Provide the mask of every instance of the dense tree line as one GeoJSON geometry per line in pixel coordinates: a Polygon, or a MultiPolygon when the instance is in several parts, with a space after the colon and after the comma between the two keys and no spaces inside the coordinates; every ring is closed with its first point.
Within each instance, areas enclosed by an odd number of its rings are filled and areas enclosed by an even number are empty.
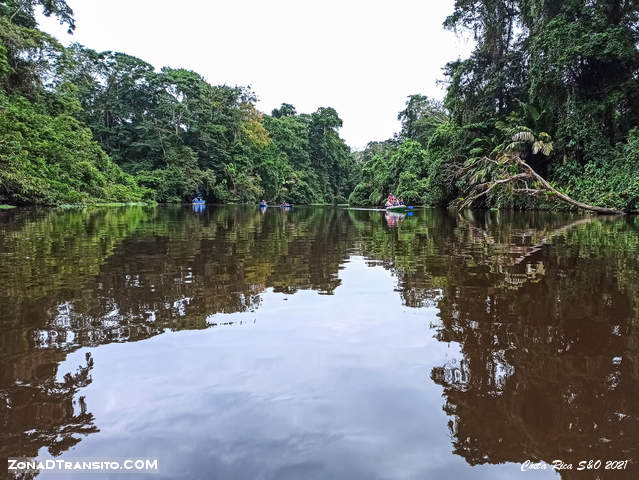
{"type": "Polygon", "coordinates": [[[213,202],[254,202],[265,197],[269,201],[285,200],[297,203],[344,202],[357,180],[358,170],[350,151],[337,132],[343,123],[334,108],[320,108],[312,114],[297,114],[293,106],[284,104],[269,116],[257,111],[255,94],[248,88],[210,85],[200,74],[182,69],[163,68],[159,72],[150,64],[123,53],[94,51],[77,44],[64,48],[54,38],[39,30],[34,15],[38,9],[55,16],[72,31],[75,27],[72,9],[62,0],[0,0],[0,202],[49,204],[115,201],[146,201],[173,202],[188,201],[198,194],[213,202]]]}
{"type": "Polygon", "coordinates": [[[298,114],[292,105],[284,104],[267,116],[256,109],[256,96],[249,88],[211,85],[201,76],[189,70],[166,68],[158,70],[146,62],[123,53],[93,51],[77,44],[67,48],[36,27],[35,11],[55,16],[73,32],[73,13],[64,0],[0,0],[0,203],[43,204],[80,203],[99,201],[185,201],[200,193],[213,202],[291,201],[297,203],[348,202],[355,205],[379,205],[390,191],[414,204],[534,208],[551,207],[567,195],[578,202],[627,211],[639,210],[639,55],[639,8],[634,1],[610,0],[458,0],[444,27],[472,34],[477,44],[470,57],[446,64],[447,92],[442,103],[418,94],[410,97],[399,117],[402,128],[391,140],[370,143],[365,150],[352,154],[338,134],[342,122],[335,110],[326,106],[310,114],[298,114]],[[541,183],[523,164],[527,164],[548,184],[541,183]]]}
{"type": "Polygon", "coordinates": [[[530,208],[554,206],[557,192],[580,201],[627,211],[639,210],[639,52],[639,8],[634,1],[612,0],[456,0],[453,13],[443,22],[445,27],[474,35],[476,46],[470,57],[451,62],[444,69],[448,84],[445,100],[440,104],[419,95],[411,96],[400,116],[403,131],[389,141],[370,144],[359,156],[363,164],[363,177],[350,198],[355,204],[376,204],[389,189],[417,204],[444,205],[456,201],[463,204],[477,193],[473,186],[492,187],[507,171],[513,176],[523,171],[520,163],[504,160],[514,155],[526,162],[557,191],[540,188],[534,182],[502,183],[480,198],[485,206],[530,208]]]}

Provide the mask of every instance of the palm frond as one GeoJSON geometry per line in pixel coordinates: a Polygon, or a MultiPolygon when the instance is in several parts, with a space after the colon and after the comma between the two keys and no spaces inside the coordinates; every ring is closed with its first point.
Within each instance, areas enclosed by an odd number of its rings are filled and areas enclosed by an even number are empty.
{"type": "Polygon", "coordinates": [[[529,131],[521,131],[513,135],[512,140],[516,142],[534,142],[535,138],[533,134],[529,131]]]}

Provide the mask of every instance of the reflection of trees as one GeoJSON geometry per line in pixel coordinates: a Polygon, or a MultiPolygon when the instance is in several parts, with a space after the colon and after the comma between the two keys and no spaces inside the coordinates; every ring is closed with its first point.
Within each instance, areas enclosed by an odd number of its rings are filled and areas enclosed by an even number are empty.
{"type": "Polygon", "coordinates": [[[86,364],[79,367],[75,373],[66,373],[61,381],[56,381],[57,363],[64,356],[46,350],[42,350],[17,360],[24,362],[14,364],[14,371],[3,375],[0,408],[0,423],[2,427],[0,437],[0,457],[36,456],[40,448],[47,447],[50,453],[56,456],[67,450],[81,440],[81,436],[97,432],[93,415],[88,412],[84,397],[76,395],[81,388],[91,383],[90,371],[93,367],[93,360],[90,354],[86,353],[86,364]],[[27,360],[31,364],[23,364],[27,360]]]}
{"type": "Polygon", "coordinates": [[[276,209],[263,216],[259,212],[244,208],[211,209],[198,216],[183,208],[136,209],[110,210],[50,212],[46,215],[14,221],[11,232],[0,241],[4,250],[17,253],[11,258],[12,265],[3,265],[0,308],[4,324],[0,342],[5,340],[9,349],[28,349],[33,341],[41,347],[89,345],[146,338],[167,329],[206,328],[208,315],[220,312],[229,313],[256,309],[259,305],[261,292],[270,287],[276,291],[292,293],[300,289],[310,289],[329,294],[340,284],[338,277],[339,266],[347,259],[354,232],[349,222],[342,221],[343,213],[335,210],[301,209],[286,213],[276,209]],[[24,341],[26,329],[32,332],[32,340],[24,341]]]}
{"type": "Polygon", "coordinates": [[[413,307],[420,307],[434,302],[439,296],[439,290],[444,283],[449,267],[449,260],[442,255],[442,240],[449,236],[454,224],[454,218],[441,211],[421,211],[421,216],[407,218],[400,226],[391,228],[387,226],[383,216],[376,212],[353,211],[349,212],[358,232],[358,247],[361,254],[365,255],[370,265],[381,265],[392,272],[397,277],[397,289],[406,305],[413,307]]]}
{"type": "MultiPolygon", "coordinates": [[[[639,356],[639,338],[636,320],[636,286],[627,282],[627,278],[639,276],[636,235],[622,219],[606,222],[590,222],[560,231],[551,245],[537,249],[534,237],[524,241],[535,249],[524,261],[509,262],[508,257],[522,258],[521,249],[502,249],[503,239],[475,243],[467,225],[460,224],[455,235],[466,243],[464,264],[474,266],[452,270],[439,302],[441,322],[436,335],[440,341],[460,343],[462,360],[432,370],[431,378],[444,387],[445,411],[454,418],[450,425],[454,440],[454,451],[472,464],[511,462],[520,462],[524,459],[578,461],[582,459],[639,459],[639,356]],[[543,264],[546,274],[519,283],[516,288],[504,279],[506,274],[502,267],[525,269],[530,263],[543,264]]],[[[636,471],[603,473],[616,478],[632,478],[636,471]]],[[[574,472],[563,477],[594,478],[594,473],[574,472]]],[[[509,237],[518,235],[511,231],[509,237]]]]}
{"type": "Polygon", "coordinates": [[[462,359],[432,371],[432,378],[444,388],[456,452],[472,463],[600,456],[610,458],[637,457],[637,380],[639,376],[637,324],[639,300],[636,222],[631,220],[583,221],[538,213],[516,216],[488,213],[465,219],[441,211],[421,211],[390,229],[382,212],[323,209],[268,210],[263,216],[257,208],[210,208],[196,216],[189,208],[132,208],[111,210],[15,212],[5,224],[0,216],[0,252],[12,252],[0,257],[0,392],[7,406],[0,407],[5,436],[0,445],[6,454],[33,454],[44,445],[59,453],[73,444],[80,434],[97,430],[79,394],[89,378],[92,361],[62,382],[56,382],[58,366],[70,352],[82,346],[144,339],[167,330],[208,328],[212,314],[256,310],[265,288],[290,294],[304,288],[331,295],[340,284],[338,272],[351,254],[363,255],[370,265],[381,265],[395,275],[399,294],[407,306],[437,305],[441,316],[437,338],[461,344],[462,359]]]}
{"type": "Polygon", "coordinates": [[[81,436],[98,431],[79,391],[91,381],[92,358],[88,354],[86,364],[73,373],[66,373],[61,381],[57,380],[59,365],[76,345],[64,343],[64,329],[52,328],[61,311],[73,301],[83,302],[83,298],[92,296],[92,292],[84,291],[98,272],[103,261],[112,253],[119,243],[146,215],[143,209],[133,208],[123,212],[100,210],[75,210],[19,211],[8,216],[0,216],[0,261],[0,449],[2,456],[35,456],[41,447],[47,447],[51,454],[58,455],[80,441],[81,436]]]}
{"type": "Polygon", "coordinates": [[[70,330],[75,342],[87,345],[142,339],[160,333],[166,329],[194,329],[208,327],[207,319],[211,314],[248,311],[259,307],[261,293],[268,287],[280,292],[293,293],[300,289],[310,289],[329,294],[339,285],[338,268],[347,258],[347,247],[350,240],[349,225],[339,221],[334,209],[322,214],[310,209],[293,212],[274,211],[265,215],[245,209],[220,209],[209,212],[198,218],[183,210],[160,210],[163,217],[137,229],[135,237],[123,240],[90,284],[91,296],[56,306],[56,313],[46,327],[58,330],[57,340],[65,339],[70,330]]]}
{"type": "MultiPolygon", "coordinates": [[[[432,370],[431,378],[444,387],[445,411],[453,418],[450,425],[455,451],[471,464],[517,462],[527,459],[576,461],[590,458],[639,460],[639,340],[637,332],[639,289],[639,238],[636,220],[613,218],[605,221],[539,213],[523,215],[483,213],[473,218],[456,218],[440,212],[429,212],[417,222],[406,222],[396,229],[381,232],[374,220],[354,222],[361,231],[362,250],[372,263],[391,269],[398,278],[398,290],[409,307],[431,303],[438,307],[442,319],[436,334],[440,341],[460,343],[462,358],[432,370]]],[[[632,478],[636,471],[609,473],[616,478],[632,478]]],[[[579,472],[581,478],[590,478],[588,473],[579,472]]]]}
{"type": "Polygon", "coordinates": [[[272,211],[265,215],[245,208],[211,209],[198,216],[184,208],[134,208],[118,209],[59,210],[21,212],[0,218],[0,252],[11,252],[11,256],[0,256],[0,372],[1,420],[5,433],[0,440],[0,450],[7,455],[35,455],[41,447],[47,447],[52,454],[59,454],[80,440],[78,435],[98,431],[79,391],[90,381],[91,358],[76,374],[66,376],[62,382],[56,381],[58,367],[68,353],[82,346],[143,339],[170,329],[207,328],[210,314],[238,312],[259,308],[260,294],[267,288],[289,293],[309,288],[330,295],[339,284],[338,268],[347,258],[353,232],[349,222],[343,222],[335,210],[300,209],[293,212],[272,211]]]}

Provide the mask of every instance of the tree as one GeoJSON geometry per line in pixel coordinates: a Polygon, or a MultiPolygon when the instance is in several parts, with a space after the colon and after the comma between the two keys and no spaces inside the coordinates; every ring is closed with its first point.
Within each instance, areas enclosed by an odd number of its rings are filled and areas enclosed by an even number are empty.
{"type": "Polygon", "coordinates": [[[197,193],[212,201],[254,202],[266,192],[271,198],[302,202],[344,201],[358,179],[358,169],[348,148],[337,132],[342,123],[336,111],[330,107],[318,109],[316,113],[299,115],[291,104],[284,103],[269,116],[264,116],[255,106],[257,98],[249,88],[210,85],[199,73],[179,68],[163,68],[159,71],[143,60],[120,52],[97,52],[77,44],[64,48],[52,37],[38,30],[35,14],[40,7],[46,15],[54,15],[72,31],[75,27],[72,9],[62,0],[0,0],[0,108],[9,112],[12,121],[23,121],[17,126],[0,121],[5,131],[0,131],[3,169],[0,173],[0,195],[12,201],[46,203],[153,199],[164,202],[190,201],[197,193]]]}
{"type": "Polygon", "coordinates": [[[424,146],[427,144],[428,140],[438,126],[448,121],[449,116],[447,111],[441,102],[434,100],[422,95],[410,95],[406,103],[406,108],[398,114],[398,120],[401,121],[402,127],[399,138],[416,140],[424,146]]]}
{"type": "Polygon", "coordinates": [[[68,33],[72,34],[75,29],[75,21],[73,17],[73,11],[68,5],[65,0],[4,0],[0,2],[0,16],[7,17],[9,21],[28,28],[34,29],[38,26],[35,17],[35,11],[37,7],[41,8],[44,15],[48,17],[53,15],[59,19],[61,25],[68,25],[68,33]]]}
{"type": "Polygon", "coordinates": [[[282,103],[279,109],[273,109],[271,114],[274,118],[289,117],[295,117],[297,114],[295,107],[293,105],[286,103],[282,103]]]}
{"type": "MultiPolygon", "coordinates": [[[[535,132],[546,132],[553,140],[554,149],[549,156],[523,159],[538,175],[573,192],[570,197],[581,203],[621,210],[633,210],[639,207],[634,191],[639,175],[630,173],[626,156],[633,129],[639,122],[639,97],[636,93],[639,86],[639,33],[636,27],[639,14],[635,3],[600,0],[589,2],[529,0],[459,0],[444,26],[459,31],[471,31],[477,43],[470,58],[449,63],[446,68],[449,84],[445,101],[455,124],[467,130],[471,140],[493,137],[499,133],[501,123],[524,126],[535,132]],[[618,195],[620,188],[626,197],[618,195]]],[[[471,159],[478,145],[469,145],[456,153],[471,159]]]]}
{"type": "Polygon", "coordinates": [[[479,199],[499,189],[508,189],[505,193],[509,195],[524,194],[534,196],[543,195],[554,198],[571,206],[604,214],[622,214],[623,212],[617,209],[590,205],[575,200],[553,186],[540,175],[526,162],[520,156],[530,146],[530,154],[548,156],[552,151],[553,145],[548,134],[543,132],[536,137],[529,131],[522,131],[515,134],[512,139],[514,141],[503,150],[497,149],[493,158],[489,156],[469,159],[461,171],[461,175],[469,186],[466,199],[461,199],[459,209],[470,206],[479,199]]]}
{"type": "Polygon", "coordinates": [[[335,110],[330,107],[321,107],[310,116],[309,131],[309,150],[311,165],[318,177],[320,189],[325,200],[333,201],[338,198],[345,202],[345,197],[349,192],[348,164],[352,159],[349,148],[339,136],[338,130],[342,125],[342,121],[335,110]]]}

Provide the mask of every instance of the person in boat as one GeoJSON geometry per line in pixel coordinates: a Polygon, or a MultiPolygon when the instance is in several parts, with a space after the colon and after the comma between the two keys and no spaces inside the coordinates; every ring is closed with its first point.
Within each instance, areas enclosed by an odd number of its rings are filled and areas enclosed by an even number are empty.
{"type": "Polygon", "coordinates": [[[385,206],[388,207],[393,206],[394,198],[392,193],[390,193],[387,199],[385,206]]]}
{"type": "Polygon", "coordinates": [[[263,198],[260,203],[260,206],[267,206],[267,203],[263,198]]]}
{"type": "Polygon", "coordinates": [[[400,196],[399,203],[400,204],[398,205],[403,206],[405,205],[403,200],[400,196]]]}

